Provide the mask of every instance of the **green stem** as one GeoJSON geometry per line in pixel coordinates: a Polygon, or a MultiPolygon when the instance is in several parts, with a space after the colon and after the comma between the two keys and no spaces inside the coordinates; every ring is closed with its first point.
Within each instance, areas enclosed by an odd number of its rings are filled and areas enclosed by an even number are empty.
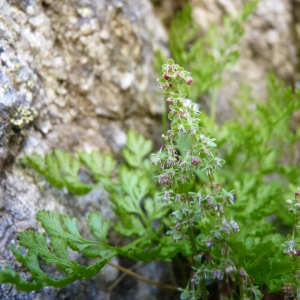
{"type": "Polygon", "coordinates": [[[167,115],[167,108],[165,100],[166,99],[162,99],[162,130],[163,134],[166,134],[167,132],[167,124],[168,120],[167,115]]]}
{"type": "Polygon", "coordinates": [[[129,249],[134,246],[140,242],[144,240],[144,238],[142,237],[140,238],[139,238],[135,240],[131,243],[123,247],[121,247],[125,250],[129,249]]]}
{"type": "MultiPolygon", "coordinates": [[[[197,254],[197,250],[195,240],[194,231],[192,227],[189,227],[189,234],[191,246],[192,248],[193,255],[192,257],[193,263],[196,267],[195,259],[194,258],[197,254]]],[[[203,300],[207,300],[207,293],[205,281],[204,277],[203,277],[200,284],[201,291],[201,295],[203,300]]]]}
{"type": "Polygon", "coordinates": [[[150,284],[155,285],[160,288],[172,290],[178,291],[178,287],[153,281],[138,274],[130,270],[118,265],[114,264],[111,262],[107,262],[107,264],[125,273],[142,281],[150,284]]]}
{"type": "Polygon", "coordinates": [[[193,260],[193,264],[195,264],[195,262],[194,258],[197,254],[197,250],[195,240],[194,231],[192,227],[189,227],[189,233],[190,241],[192,249],[193,254],[192,258],[193,260]]]}
{"type": "Polygon", "coordinates": [[[201,287],[200,285],[201,289],[201,295],[203,300],[207,300],[207,298],[208,300],[206,287],[205,280],[201,280],[201,287]]]}

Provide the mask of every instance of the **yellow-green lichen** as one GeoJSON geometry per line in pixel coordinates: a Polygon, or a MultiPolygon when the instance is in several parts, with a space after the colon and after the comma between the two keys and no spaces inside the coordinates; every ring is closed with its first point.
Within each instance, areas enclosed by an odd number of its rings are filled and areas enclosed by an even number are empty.
{"type": "Polygon", "coordinates": [[[15,114],[14,114],[12,119],[11,117],[10,123],[16,127],[20,128],[20,129],[32,122],[37,116],[38,114],[36,109],[34,108],[18,107],[15,114]]]}
{"type": "Polygon", "coordinates": [[[34,90],[35,84],[33,80],[32,79],[28,79],[30,80],[27,80],[27,86],[30,90],[34,90]]]}

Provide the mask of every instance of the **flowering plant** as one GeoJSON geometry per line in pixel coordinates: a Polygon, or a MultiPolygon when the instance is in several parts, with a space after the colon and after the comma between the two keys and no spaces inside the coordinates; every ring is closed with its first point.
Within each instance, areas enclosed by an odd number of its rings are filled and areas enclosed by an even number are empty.
{"type": "MultiPolygon", "coordinates": [[[[190,101],[182,91],[184,87],[192,85],[195,81],[189,72],[170,59],[162,67],[163,74],[158,80],[159,86],[163,89],[169,108],[170,129],[163,136],[164,144],[157,153],[151,155],[151,163],[159,168],[159,174],[155,177],[162,188],[158,190],[157,186],[151,179],[154,169],[149,160],[144,157],[152,150],[152,143],[132,130],[128,132],[127,145],[122,152],[125,163],[119,167],[111,155],[104,156],[97,152],[87,153],[78,153],[77,157],[56,149],[53,154],[47,154],[43,160],[38,154],[23,158],[23,163],[31,166],[57,188],[67,188],[70,193],[77,195],[85,194],[97,187],[101,187],[108,191],[118,219],[112,227],[117,233],[127,237],[136,238],[127,245],[117,246],[109,241],[108,232],[111,228],[109,221],[104,219],[100,212],[90,212],[87,223],[93,240],[84,238],[79,232],[76,219],[66,215],[44,211],[38,212],[37,219],[45,230],[45,234],[33,232],[22,232],[19,236],[19,243],[23,248],[12,246],[11,249],[17,260],[29,269],[33,280],[26,280],[10,267],[5,267],[0,270],[0,283],[13,283],[20,290],[28,292],[41,289],[46,286],[61,288],[78,279],[87,279],[96,275],[107,263],[126,272],[124,268],[111,264],[110,259],[118,255],[139,261],[148,262],[158,259],[171,262],[178,254],[191,258],[188,283],[185,288],[179,288],[181,294],[180,299],[208,299],[209,284],[226,283],[218,286],[218,294],[235,299],[259,299],[263,297],[261,287],[268,287],[270,292],[283,291],[300,299],[299,264],[300,241],[299,236],[299,190],[295,195],[295,199],[287,201],[290,212],[295,214],[297,219],[292,236],[284,244],[280,235],[273,234],[273,230],[266,222],[249,230],[235,221],[230,207],[234,207],[236,196],[233,191],[228,192],[215,179],[225,162],[217,153],[215,140],[201,124],[199,107],[190,101]],[[87,258],[98,259],[87,267],[69,259],[69,249],[79,252],[87,258]],[[82,183],[78,175],[82,165],[91,172],[94,184],[82,183]],[[59,278],[48,273],[48,269],[41,268],[41,260],[45,265],[54,264],[60,272],[59,278]],[[158,228],[157,222],[162,223],[158,228]]],[[[177,290],[176,287],[145,279],[131,271],[127,271],[131,275],[159,287],[177,290]]]]}
{"type": "Polygon", "coordinates": [[[162,200],[171,210],[172,220],[167,234],[171,236],[175,242],[182,240],[189,240],[192,251],[193,261],[193,269],[188,286],[182,290],[182,299],[197,299],[200,295],[203,299],[207,299],[207,292],[205,286],[205,280],[212,279],[234,278],[238,275],[246,288],[251,282],[247,274],[235,260],[230,247],[227,241],[230,236],[239,231],[239,226],[234,220],[227,217],[225,207],[234,204],[234,195],[223,188],[214,179],[214,173],[225,163],[214,150],[216,146],[215,141],[205,129],[199,126],[200,122],[200,113],[197,105],[186,99],[186,94],[181,92],[181,85],[191,85],[194,81],[189,72],[169,58],[168,63],[162,66],[163,74],[158,80],[160,86],[163,90],[170,108],[169,118],[171,122],[171,129],[163,136],[164,145],[157,154],[152,154],[152,164],[160,166],[160,173],[157,177],[159,183],[164,185],[162,192],[162,200]],[[207,176],[207,181],[202,183],[200,189],[195,191],[187,190],[186,183],[190,182],[200,172],[205,172],[207,176]],[[180,136],[189,141],[189,147],[180,155],[176,141],[180,136]],[[209,223],[212,228],[207,228],[209,223]]]}

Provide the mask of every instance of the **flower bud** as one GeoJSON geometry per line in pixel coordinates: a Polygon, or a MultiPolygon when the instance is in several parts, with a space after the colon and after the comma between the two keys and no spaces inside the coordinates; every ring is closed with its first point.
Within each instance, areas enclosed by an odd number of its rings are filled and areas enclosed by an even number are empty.
{"type": "Polygon", "coordinates": [[[162,184],[167,184],[165,185],[169,184],[169,182],[168,178],[162,178],[161,181],[162,184]]]}
{"type": "Polygon", "coordinates": [[[209,240],[205,243],[205,245],[207,248],[211,248],[213,245],[213,240],[211,239],[209,240]]]}
{"type": "Polygon", "coordinates": [[[169,80],[171,78],[168,74],[165,73],[164,72],[163,77],[165,80],[169,80]]]}
{"type": "Polygon", "coordinates": [[[244,269],[240,269],[240,272],[239,273],[241,277],[247,277],[247,274],[245,270],[244,269]]]}
{"type": "Polygon", "coordinates": [[[186,83],[189,85],[192,85],[194,81],[195,80],[191,77],[189,77],[186,79],[186,83]]]}
{"type": "Polygon", "coordinates": [[[293,290],[293,288],[291,284],[283,284],[282,287],[282,291],[287,293],[291,293],[293,290]]]}
{"type": "Polygon", "coordinates": [[[197,165],[200,163],[200,159],[197,157],[193,157],[192,160],[192,164],[196,166],[197,165]]]}
{"type": "Polygon", "coordinates": [[[222,274],[221,270],[215,270],[213,274],[213,276],[215,279],[222,280],[223,278],[223,272],[222,274]]]}

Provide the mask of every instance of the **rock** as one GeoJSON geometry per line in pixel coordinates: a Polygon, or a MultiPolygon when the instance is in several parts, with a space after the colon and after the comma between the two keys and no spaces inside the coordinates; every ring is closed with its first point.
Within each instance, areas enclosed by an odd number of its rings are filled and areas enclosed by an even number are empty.
{"type": "MultiPolygon", "coordinates": [[[[114,218],[107,193],[102,190],[93,191],[85,197],[75,197],[64,191],[54,189],[42,178],[29,169],[21,166],[18,160],[25,154],[38,153],[42,155],[56,148],[71,151],[81,150],[86,151],[98,150],[104,153],[113,152],[117,154],[126,142],[126,131],[133,126],[141,133],[150,138],[160,140],[160,130],[152,130],[159,127],[159,116],[161,112],[160,97],[157,92],[156,77],[153,67],[155,59],[155,50],[166,45],[166,35],[160,21],[156,19],[149,0],[116,2],[112,0],[88,1],[84,0],[52,1],[10,1],[0,0],[1,14],[0,26],[1,30],[0,51],[0,204],[1,219],[0,258],[1,267],[8,264],[19,270],[24,277],[28,279],[28,275],[16,261],[7,246],[16,243],[17,234],[24,230],[41,230],[35,218],[36,212],[41,209],[66,213],[78,218],[79,226],[85,234],[87,213],[92,210],[101,211],[107,218],[114,218]],[[127,120],[139,118],[139,122],[131,123],[127,120]],[[38,113],[38,118],[34,113],[35,108],[38,113]]],[[[76,282],[63,289],[45,288],[39,292],[23,293],[8,285],[1,285],[0,289],[1,299],[106,299],[107,284],[116,278],[118,271],[108,266],[105,271],[88,281],[76,282]]]]}
{"type": "MultiPolygon", "coordinates": [[[[295,44],[295,37],[293,31],[293,17],[290,12],[292,11],[292,1],[284,0],[277,1],[269,0],[261,0],[253,13],[245,23],[245,33],[238,44],[238,48],[241,54],[238,62],[233,69],[224,74],[224,81],[227,84],[219,90],[217,112],[219,121],[223,121],[228,118],[232,117],[232,109],[230,105],[230,101],[236,99],[237,95],[242,83],[248,84],[252,90],[252,96],[262,101],[267,100],[267,95],[266,78],[269,71],[273,70],[278,77],[282,79],[288,84],[292,85],[296,82],[297,52],[297,44],[295,44]]],[[[196,22],[201,26],[204,31],[213,23],[221,24],[221,21],[225,14],[229,14],[235,17],[247,1],[237,0],[230,1],[224,0],[213,0],[208,2],[201,0],[193,0],[191,4],[194,10],[193,15],[196,22]]]]}

